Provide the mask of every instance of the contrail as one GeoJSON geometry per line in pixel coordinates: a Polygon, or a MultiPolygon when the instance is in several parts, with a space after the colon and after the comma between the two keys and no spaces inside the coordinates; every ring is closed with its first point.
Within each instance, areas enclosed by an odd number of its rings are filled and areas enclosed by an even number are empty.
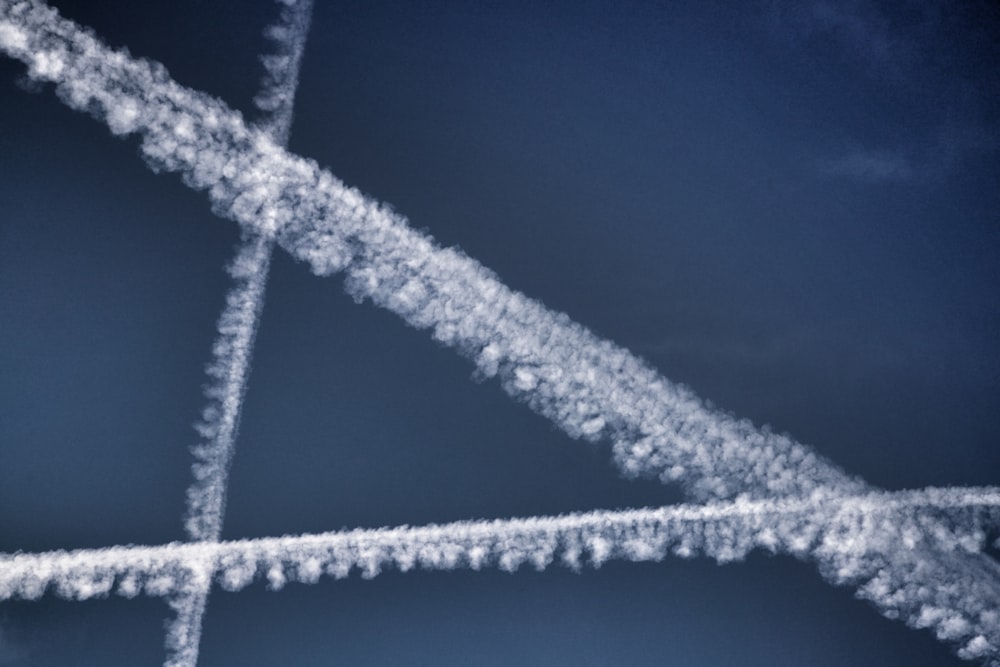
{"type": "MultiPolygon", "coordinates": [[[[219,336],[213,347],[213,360],[206,370],[211,380],[205,391],[209,402],[197,427],[203,440],[194,450],[198,462],[194,468],[196,483],[189,489],[186,529],[190,539],[199,541],[219,539],[224,515],[227,478],[249,374],[253,345],[262,307],[273,242],[273,233],[254,233],[252,229],[241,245],[229,269],[234,282],[218,324],[219,336]]],[[[268,135],[286,141],[290,128],[295,89],[311,11],[311,0],[279,0],[285,4],[279,23],[268,28],[267,34],[282,40],[278,47],[279,56],[266,56],[267,69],[259,99],[264,116],[258,124],[268,135]]]]}
{"type": "MultiPolygon", "coordinates": [[[[213,360],[206,370],[211,379],[204,392],[209,401],[196,428],[203,439],[192,451],[196,459],[193,468],[195,480],[187,491],[187,511],[184,530],[192,541],[217,541],[221,536],[229,475],[250,368],[250,361],[262,307],[274,240],[266,234],[245,234],[229,270],[234,281],[218,324],[219,335],[213,347],[213,360]]],[[[197,663],[203,619],[210,590],[210,580],[205,579],[203,588],[185,593],[169,601],[177,616],[168,624],[166,639],[167,657],[164,667],[194,667],[197,663]]]]}
{"type": "Polygon", "coordinates": [[[311,161],[288,153],[217,100],[175,84],[160,65],[114,52],[43,4],[0,0],[6,18],[0,26],[0,48],[28,63],[31,77],[56,83],[57,94],[72,107],[87,110],[107,122],[115,134],[138,133],[143,138],[142,152],[154,169],[180,172],[188,185],[207,191],[217,213],[240,222],[249,232],[272,234],[294,257],[307,262],[321,276],[344,270],[348,290],[358,301],[368,298],[473,360],[482,377],[499,377],[505,390],[552,420],[573,437],[613,443],[616,457],[626,474],[657,474],[666,481],[680,481],[694,499],[726,498],[742,493],[756,497],[803,496],[820,487],[839,488],[843,494],[864,489],[864,485],[798,442],[708,407],[687,388],[669,381],[628,351],[598,337],[563,314],[506,287],[493,272],[455,249],[438,247],[430,236],[410,228],[402,217],[347,186],[311,161]]]}
{"type": "Polygon", "coordinates": [[[196,541],[219,539],[222,527],[228,472],[237,435],[243,400],[249,375],[253,344],[262,307],[273,242],[266,234],[244,239],[229,269],[234,283],[226,298],[226,303],[218,323],[218,337],[213,346],[213,359],[206,371],[211,380],[204,390],[208,402],[196,427],[203,440],[192,450],[196,458],[193,468],[195,482],[187,491],[188,506],[185,527],[189,538],[196,541]]]}
{"type": "MultiPolygon", "coordinates": [[[[354,571],[369,579],[390,568],[399,571],[498,568],[512,573],[525,565],[541,571],[555,562],[576,569],[589,565],[597,567],[609,560],[658,561],[671,554],[682,557],[707,556],[722,564],[740,560],[757,548],[836,565],[823,573],[834,584],[860,586],[862,590],[883,585],[885,554],[916,564],[929,562],[927,552],[945,557],[978,553],[984,546],[986,530],[1000,525],[1000,487],[940,488],[839,497],[819,492],[809,499],[749,500],[619,511],[603,511],[521,519],[459,522],[415,528],[365,529],[318,534],[219,542],[175,543],[162,546],[128,546],[34,554],[0,555],[0,599],[36,599],[48,592],[71,599],[87,599],[111,594],[167,596],[182,619],[200,608],[186,603],[215,582],[233,592],[262,577],[273,590],[290,581],[314,584],[323,575],[344,579],[354,571]]],[[[996,655],[995,644],[963,615],[946,606],[928,605],[918,623],[935,627],[940,639],[963,640],[959,654],[970,659],[996,655]]],[[[196,640],[187,634],[194,625],[176,625],[170,637],[184,647],[196,640]]],[[[996,616],[997,608],[987,602],[976,612],[982,617],[996,616]]],[[[930,591],[931,601],[947,602],[947,598],[930,591]]]]}
{"type": "MultiPolygon", "coordinates": [[[[218,325],[219,335],[213,347],[213,359],[207,369],[210,381],[205,390],[208,401],[197,429],[203,440],[192,450],[197,460],[193,468],[195,481],[187,492],[186,532],[191,541],[218,541],[221,537],[229,475],[250,371],[250,363],[263,305],[268,273],[274,242],[272,234],[245,233],[229,271],[234,283],[228,294],[218,325]]],[[[256,126],[284,147],[288,140],[300,67],[312,11],[312,0],[278,0],[284,5],[277,23],[268,27],[264,33],[275,42],[275,53],[262,56],[265,72],[255,104],[263,114],[256,126]]],[[[178,596],[169,601],[177,614],[167,628],[166,641],[167,652],[166,667],[193,667],[197,664],[203,620],[212,583],[206,578],[201,589],[178,596]]]]}
{"type": "MultiPolygon", "coordinates": [[[[864,494],[871,488],[798,442],[706,406],[689,389],[666,380],[632,354],[502,284],[495,274],[457,250],[440,248],[428,235],[412,230],[401,216],[347,186],[309,160],[293,156],[216,99],[176,85],[161,66],[108,49],[88,33],[39,2],[0,1],[0,49],[28,64],[29,77],[56,83],[56,91],[66,103],[104,120],[116,135],[136,133],[142,137],[142,153],[154,169],[178,172],[189,186],[207,191],[216,213],[240,222],[248,232],[275,234],[277,242],[321,276],[344,270],[347,289],[357,300],[369,299],[473,360],[481,376],[498,377],[504,389],[574,437],[611,443],[616,461],[628,475],[655,475],[665,481],[679,481],[692,499],[807,497],[823,488],[839,496],[864,494]]],[[[887,545],[880,572],[861,592],[884,614],[934,631],[971,653],[995,652],[1000,644],[1000,617],[990,610],[1000,608],[1000,574],[995,563],[982,555],[914,548],[907,556],[893,555],[894,545],[887,545]]],[[[813,553],[825,574],[837,564],[835,557],[813,553]]]]}
{"type": "Polygon", "coordinates": [[[288,580],[314,584],[322,574],[342,579],[354,571],[369,579],[390,568],[401,571],[496,567],[511,573],[526,565],[541,570],[556,561],[575,569],[589,564],[598,567],[607,560],[658,561],[671,554],[683,557],[708,556],[722,563],[743,559],[753,548],[802,556],[831,553],[859,568],[854,575],[844,575],[840,583],[873,577],[868,560],[892,541],[894,549],[977,552],[984,547],[985,529],[1000,523],[1000,487],[970,487],[872,493],[844,498],[818,493],[810,499],[740,500],[699,505],[678,505],[646,509],[576,513],[550,517],[458,522],[440,525],[354,530],[270,538],[169,544],[162,546],[127,546],[27,554],[0,554],[0,599],[35,599],[50,591],[61,597],[80,600],[116,593],[130,598],[142,593],[162,597],[199,589],[214,576],[226,590],[239,590],[261,575],[272,589],[280,589],[288,580]]]}
{"type": "Polygon", "coordinates": [[[287,145],[293,118],[294,104],[306,39],[309,32],[312,13],[312,0],[275,0],[283,6],[279,21],[265,29],[265,35],[275,43],[275,52],[261,57],[265,72],[260,91],[253,102],[265,115],[256,125],[282,147],[287,145]]]}

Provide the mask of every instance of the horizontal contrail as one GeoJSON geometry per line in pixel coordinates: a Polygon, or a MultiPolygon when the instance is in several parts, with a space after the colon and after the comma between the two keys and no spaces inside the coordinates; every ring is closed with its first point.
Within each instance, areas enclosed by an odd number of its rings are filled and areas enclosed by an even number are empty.
{"type": "MultiPolygon", "coordinates": [[[[274,241],[272,234],[244,234],[239,250],[228,270],[234,282],[228,294],[218,325],[219,335],[213,347],[213,359],[207,370],[210,380],[205,392],[208,403],[196,428],[203,439],[193,450],[196,460],[193,469],[195,480],[188,490],[185,528],[189,539],[196,541],[217,541],[221,538],[229,476],[250,370],[250,363],[261,314],[274,241]]],[[[256,125],[280,145],[286,146],[293,117],[294,100],[302,57],[311,19],[312,0],[278,0],[283,5],[278,22],[267,27],[265,35],[275,42],[275,52],[261,57],[265,70],[255,104],[262,114],[256,125]]],[[[193,667],[197,664],[203,620],[210,592],[210,581],[205,580],[200,587],[169,599],[176,615],[167,625],[165,667],[193,667]]]]}
{"type": "MultiPolygon", "coordinates": [[[[154,169],[178,172],[189,186],[207,191],[215,212],[240,222],[249,233],[273,233],[279,244],[322,276],[343,270],[347,289],[358,300],[369,299],[473,360],[482,377],[498,376],[504,389],[574,437],[612,443],[616,462],[629,475],[655,475],[666,481],[678,481],[693,499],[805,497],[823,488],[840,495],[858,495],[871,489],[798,442],[706,406],[689,389],[666,380],[632,354],[502,284],[495,274],[457,250],[440,248],[428,235],[412,230],[402,217],[347,186],[309,160],[293,156],[216,99],[178,86],[160,65],[114,51],[40,2],[0,0],[0,50],[27,63],[30,78],[55,83],[57,94],[71,106],[102,118],[116,135],[135,133],[142,137],[142,153],[154,169]]],[[[938,636],[959,645],[962,656],[997,654],[1000,636],[1000,570],[986,556],[926,548],[905,550],[886,543],[878,576],[859,591],[886,615],[934,629],[938,636]]],[[[812,554],[828,577],[851,570],[832,555],[818,550],[812,554]]],[[[923,531],[945,530],[931,523],[923,531]]]]}
{"type": "Polygon", "coordinates": [[[433,570],[494,567],[513,572],[525,564],[540,570],[558,560],[569,567],[598,566],[610,559],[638,561],[660,560],[671,553],[682,557],[707,556],[723,563],[741,559],[755,547],[799,556],[831,554],[858,569],[840,581],[858,581],[874,576],[868,561],[889,542],[902,551],[929,548],[944,551],[978,552],[984,546],[984,527],[1000,521],[1000,487],[974,487],[874,493],[840,498],[819,493],[810,499],[738,500],[730,502],[487,521],[463,521],[440,525],[353,530],[295,536],[198,543],[173,543],[161,546],[127,546],[27,554],[0,554],[0,601],[13,598],[34,599],[50,592],[62,597],[81,600],[110,594],[168,596],[198,589],[213,578],[226,590],[240,590],[260,575],[276,590],[289,580],[313,584],[323,574],[341,579],[355,570],[368,579],[389,568],[405,572],[417,568],[433,570]],[[928,526],[948,526],[947,530],[927,531],[928,526]]]}

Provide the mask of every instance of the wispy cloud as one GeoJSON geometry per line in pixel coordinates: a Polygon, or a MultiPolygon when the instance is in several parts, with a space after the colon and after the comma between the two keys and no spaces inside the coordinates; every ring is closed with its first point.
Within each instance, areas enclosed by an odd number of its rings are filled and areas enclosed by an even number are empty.
{"type": "Polygon", "coordinates": [[[895,8],[897,19],[889,12],[893,9],[870,0],[813,0],[808,2],[771,2],[768,6],[772,28],[789,37],[807,40],[832,40],[847,56],[861,61],[875,73],[884,76],[899,76],[925,56],[920,45],[932,38],[940,22],[938,4],[920,1],[896,3],[895,8]]]}
{"type": "Polygon", "coordinates": [[[867,183],[903,182],[911,180],[915,175],[915,170],[910,160],[900,154],[888,151],[867,150],[861,149],[838,158],[822,162],[820,168],[825,175],[833,177],[841,177],[867,183]]]}
{"type": "Polygon", "coordinates": [[[932,136],[926,137],[906,150],[856,148],[833,158],[817,161],[820,174],[833,178],[842,178],[868,184],[905,183],[932,185],[968,160],[997,150],[1000,146],[1000,133],[978,123],[948,120],[934,131],[932,136]]]}
{"type": "Polygon", "coordinates": [[[878,146],[867,143],[819,161],[819,171],[827,176],[852,179],[864,183],[908,182],[931,183],[973,155],[1000,147],[1000,127],[983,112],[991,106],[999,80],[987,61],[993,37],[989,26],[983,26],[975,5],[946,5],[928,0],[911,0],[899,3],[882,3],[871,0],[813,0],[807,3],[778,1],[769,2],[767,15],[774,35],[787,40],[797,49],[807,45],[828,53],[832,51],[862,66],[868,77],[914,100],[912,113],[901,107],[897,114],[915,118],[909,138],[878,146]],[[976,67],[968,67],[967,62],[979,63],[976,67]]]}

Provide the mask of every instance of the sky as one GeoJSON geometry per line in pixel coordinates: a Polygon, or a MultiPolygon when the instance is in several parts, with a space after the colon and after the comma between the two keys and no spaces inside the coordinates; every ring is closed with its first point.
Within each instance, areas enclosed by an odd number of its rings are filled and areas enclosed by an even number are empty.
{"type": "MultiPolygon", "coordinates": [[[[513,286],[624,346],[724,410],[791,434],[849,471],[884,489],[1000,483],[1000,164],[1000,12],[987,3],[739,3],[348,3],[316,2],[288,147],[392,207],[446,246],[458,246],[513,286]]],[[[239,232],[175,177],[147,170],[136,148],[23,78],[23,66],[3,58],[0,74],[0,553],[184,540],[182,519],[202,387],[239,232]]],[[[224,539],[666,504],[683,499],[679,488],[621,477],[606,446],[576,442],[503,393],[497,382],[476,380],[473,366],[385,311],[351,301],[337,277],[320,279],[279,249],[274,258],[232,472],[224,539]]],[[[884,618],[846,589],[827,586],[810,563],[757,553],[738,565],[675,559],[652,564],[608,563],[597,571],[388,573],[378,577],[211,594],[201,647],[201,665],[609,665],[820,665],[964,665],[930,634],[884,618]]],[[[214,95],[252,117],[265,26],[278,14],[272,2],[117,2],[52,2],[109,43],[163,63],[178,82],[214,95]]],[[[0,602],[0,665],[143,665],[163,662],[164,602],[146,598],[75,602],[0,602]]]]}

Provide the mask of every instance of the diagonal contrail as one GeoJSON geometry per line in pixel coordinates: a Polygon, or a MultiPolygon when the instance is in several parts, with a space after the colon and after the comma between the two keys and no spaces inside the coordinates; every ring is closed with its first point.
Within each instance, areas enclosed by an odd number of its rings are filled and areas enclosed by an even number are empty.
{"type": "Polygon", "coordinates": [[[215,211],[242,224],[249,233],[275,234],[279,244],[322,276],[344,270],[348,291],[359,300],[368,298],[473,360],[482,376],[499,377],[505,390],[557,424],[573,437],[612,442],[616,458],[626,473],[658,475],[666,481],[679,481],[695,499],[727,498],[743,492],[755,497],[803,496],[820,487],[859,492],[865,486],[804,445],[708,407],[688,389],[666,379],[628,351],[598,337],[563,314],[506,287],[490,270],[455,249],[438,247],[431,237],[410,228],[402,217],[347,186],[309,160],[288,153],[216,99],[181,87],[170,79],[161,66],[112,51],[44,5],[0,0],[0,7],[9,6],[0,33],[0,48],[28,63],[30,77],[56,82],[60,98],[105,120],[116,134],[138,133],[143,139],[142,151],[153,168],[179,172],[191,187],[207,190],[215,211]]]}
{"type": "MultiPolygon", "coordinates": [[[[62,100],[105,121],[116,135],[135,133],[142,137],[142,152],[153,168],[178,172],[189,186],[207,191],[215,212],[239,222],[250,232],[275,234],[277,242],[321,276],[343,270],[348,291],[359,301],[368,298],[473,360],[482,376],[498,376],[504,389],[575,437],[612,443],[616,461],[627,474],[655,475],[666,481],[678,481],[693,499],[809,497],[816,492],[852,497],[872,489],[798,442],[708,407],[688,389],[668,381],[630,353],[502,284],[493,273],[457,250],[440,248],[428,235],[412,230],[403,218],[340,182],[313,162],[290,154],[215,98],[178,86],[160,66],[112,50],[40,2],[0,0],[0,50],[27,63],[32,79],[54,82],[62,100]]],[[[1000,573],[995,562],[983,555],[941,551],[930,547],[902,550],[897,543],[885,543],[875,556],[880,570],[860,591],[884,614],[933,631],[958,647],[962,656],[995,655],[1000,647],[1000,573]]],[[[850,563],[840,563],[836,554],[818,550],[811,554],[825,574],[850,576],[850,563]]],[[[931,535],[948,528],[930,519],[920,530],[931,535]]]]}
{"type": "MultiPolygon", "coordinates": [[[[246,233],[229,270],[234,283],[228,294],[218,325],[218,336],[213,347],[213,358],[207,369],[210,380],[205,390],[208,401],[197,429],[203,440],[192,450],[197,460],[193,468],[195,480],[187,492],[186,532],[192,541],[217,541],[221,538],[230,469],[249,376],[254,343],[263,306],[268,273],[274,242],[272,233],[246,233]]],[[[287,143],[293,116],[294,100],[302,57],[311,19],[312,0],[279,0],[283,6],[278,22],[266,29],[265,34],[275,42],[275,53],[261,57],[266,71],[254,103],[263,114],[256,125],[282,146],[287,143]]],[[[197,664],[203,620],[212,583],[205,578],[198,589],[174,597],[169,601],[176,614],[166,633],[167,667],[193,667],[197,664]]]]}

